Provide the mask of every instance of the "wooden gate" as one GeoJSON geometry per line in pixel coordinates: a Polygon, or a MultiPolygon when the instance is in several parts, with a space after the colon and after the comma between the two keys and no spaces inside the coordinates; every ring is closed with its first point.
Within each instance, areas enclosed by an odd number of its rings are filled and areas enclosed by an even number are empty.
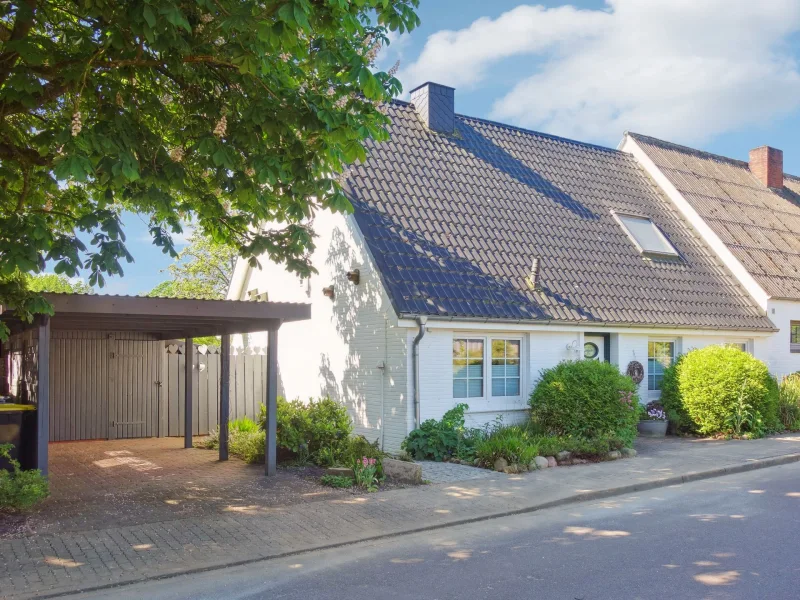
{"type": "Polygon", "coordinates": [[[131,339],[131,335],[110,340],[112,346],[111,355],[114,368],[112,368],[110,414],[111,420],[110,439],[151,437],[159,436],[159,398],[161,382],[161,361],[164,347],[163,342],[138,339],[131,339]]]}

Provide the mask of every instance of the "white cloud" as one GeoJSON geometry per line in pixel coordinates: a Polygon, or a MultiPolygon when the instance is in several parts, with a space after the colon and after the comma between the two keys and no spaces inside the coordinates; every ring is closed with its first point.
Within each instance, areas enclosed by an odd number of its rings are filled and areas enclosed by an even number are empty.
{"type": "Polygon", "coordinates": [[[473,22],[468,28],[457,31],[443,30],[430,35],[417,61],[406,69],[401,69],[401,78],[408,90],[426,81],[433,81],[454,87],[475,85],[484,77],[486,70],[491,64],[508,57],[542,52],[575,36],[593,36],[608,27],[609,15],[599,11],[578,10],[570,6],[549,9],[539,6],[521,5],[493,20],[483,17],[473,22]]]}
{"type": "Polygon", "coordinates": [[[578,10],[569,6],[550,9],[522,5],[494,19],[480,18],[461,31],[441,31],[430,36],[418,60],[404,72],[406,88],[429,79],[456,86],[477,86],[502,59],[529,54],[536,59],[530,73],[493,105],[492,118],[580,139],[613,142],[627,129],[691,143],[752,124],[765,123],[800,106],[800,73],[787,39],[800,29],[800,4],[795,0],[771,0],[767,3],[744,0],[607,0],[607,10],[578,10]]]}

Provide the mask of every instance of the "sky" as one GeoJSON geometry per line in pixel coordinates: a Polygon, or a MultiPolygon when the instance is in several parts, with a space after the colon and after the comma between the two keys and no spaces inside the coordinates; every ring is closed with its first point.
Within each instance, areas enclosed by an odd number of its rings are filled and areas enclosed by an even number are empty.
{"type": "MultiPolygon", "coordinates": [[[[746,161],[749,149],[766,144],[783,150],[785,171],[800,174],[800,3],[795,0],[625,0],[526,3],[510,0],[420,0],[421,26],[410,34],[392,37],[392,43],[382,51],[378,66],[386,70],[399,59],[399,77],[406,91],[428,80],[454,87],[456,112],[615,148],[626,129],[746,161]]],[[[112,280],[101,293],[144,294],[161,281],[171,260],[150,244],[144,220],[134,215],[124,215],[129,248],[137,262],[127,266],[125,278],[112,280]]]]}

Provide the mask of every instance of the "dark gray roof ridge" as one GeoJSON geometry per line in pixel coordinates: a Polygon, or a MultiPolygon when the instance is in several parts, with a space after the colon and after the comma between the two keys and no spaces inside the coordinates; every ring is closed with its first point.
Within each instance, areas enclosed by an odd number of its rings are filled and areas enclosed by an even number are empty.
{"type": "MultiPolygon", "coordinates": [[[[497,127],[503,129],[522,133],[572,145],[580,147],[623,155],[627,156],[628,154],[617,149],[611,147],[594,144],[556,135],[504,123],[484,118],[467,115],[459,113],[455,113],[455,117],[462,120],[466,120],[478,122],[497,127]]],[[[411,102],[395,99],[390,102],[404,107],[413,106],[411,102]]]]}
{"type": "Polygon", "coordinates": [[[749,164],[748,162],[696,149],[691,147],[678,144],[650,136],[629,131],[624,133],[636,140],[659,146],[666,149],[670,149],[700,157],[719,161],[729,163],[749,169],[749,164]]]}

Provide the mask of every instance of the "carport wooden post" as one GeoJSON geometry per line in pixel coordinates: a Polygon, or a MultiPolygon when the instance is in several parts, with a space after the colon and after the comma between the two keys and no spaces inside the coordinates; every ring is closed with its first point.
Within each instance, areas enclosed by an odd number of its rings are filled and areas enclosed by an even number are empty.
{"type": "Polygon", "coordinates": [[[268,334],[267,363],[267,389],[266,406],[267,410],[266,427],[265,454],[266,476],[274,476],[276,472],[276,432],[277,428],[276,417],[277,413],[278,361],[278,328],[270,328],[268,334]]]}
{"type": "Polygon", "coordinates": [[[49,368],[50,346],[50,319],[46,316],[41,316],[39,321],[38,328],[37,361],[37,456],[36,461],[37,467],[43,475],[48,475],[49,420],[49,368]]]}
{"type": "Polygon", "coordinates": [[[219,396],[220,400],[219,423],[219,461],[228,461],[228,442],[229,434],[228,425],[229,421],[230,373],[230,334],[223,334],[221,338],[220,361],[220,387],[219,396]]]}
{"type": "Polygon", "coordinates": [[[192,414],[194,394],[194,379],[193,375],[194,357],[193,338],[187,337],[185,340],[184,353],[185,351],[185,399],[184,448],[192,448],[193,421],[192,414]]]}

